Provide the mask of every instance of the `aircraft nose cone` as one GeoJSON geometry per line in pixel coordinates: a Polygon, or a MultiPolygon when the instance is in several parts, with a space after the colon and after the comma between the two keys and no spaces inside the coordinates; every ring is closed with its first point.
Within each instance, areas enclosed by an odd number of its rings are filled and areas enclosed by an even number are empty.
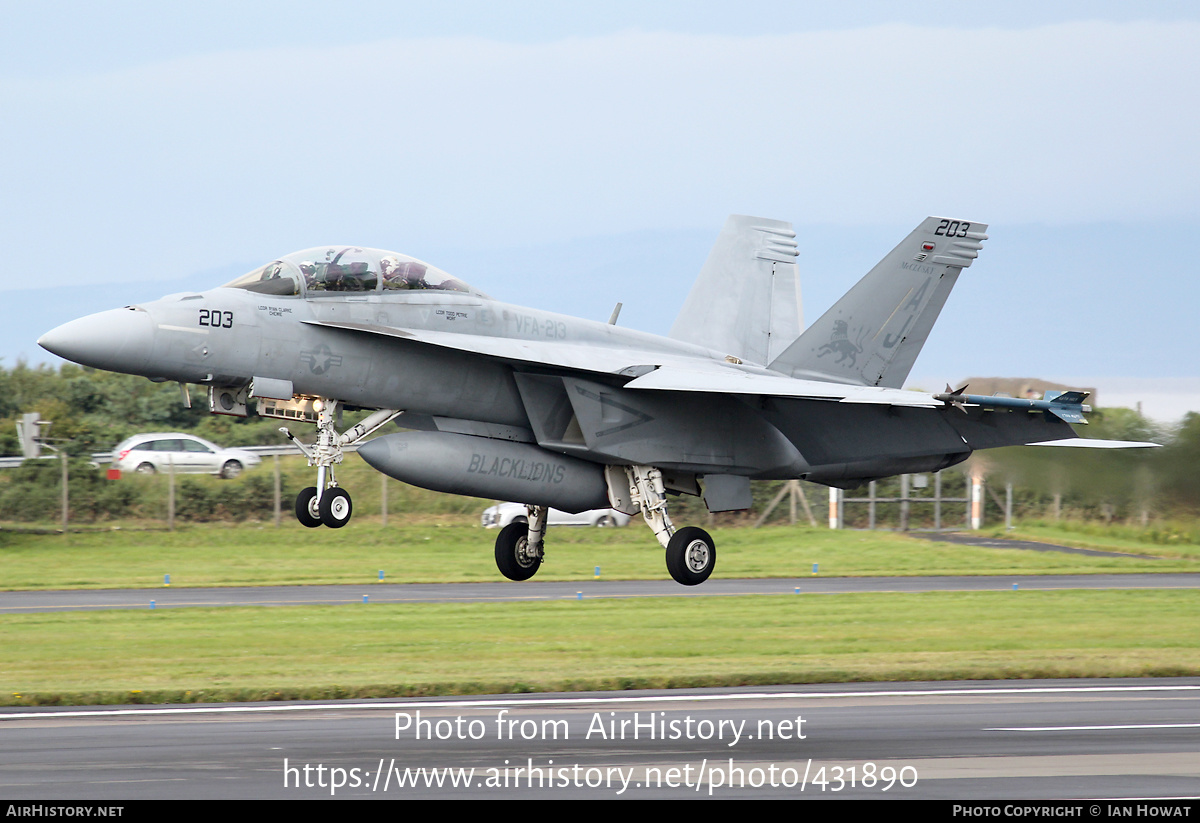
{"type": "Polygon", "coordinates": [[[140,373],[152,353],[155,326],[146,311],[124,308],[97,313],[64,324],[44,334],[37,342],[43,348],[65,359],[94,368],[129,373],[140,373]]]}

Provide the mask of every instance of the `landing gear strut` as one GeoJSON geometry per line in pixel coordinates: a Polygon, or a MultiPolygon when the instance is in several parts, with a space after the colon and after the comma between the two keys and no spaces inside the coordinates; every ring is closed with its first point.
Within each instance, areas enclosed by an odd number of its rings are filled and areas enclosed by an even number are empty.
{"type": "Polygon", "coordinates": [[[522,581],[531,578],[537,571],[544,559],[544,550],[543,541],[548,507],[527,506],[528,523],[514,522],[502,529],[496,540],[495,549],[495,558],[498,569],[506,577],[515,581],[522,581]]]}
{"type": "Polygon", "coordinates": [[[716,558],[715,544],[708,532],[696,527],[687,527],[676,531],[667,513],[667,501],[661,471],[654,467],[639,465],[625,467],[632,503],[640,508],[644,518],[665,550],[667,569],[675,581],[684,585],[697,585],[708,579],[714,569],[716,558]]]}
{"type": "Polygon", "coordinates": [[[367,417],[364,421],[340,435],[335,428],[340,402],[331,398],[315,398],[312,408],[317,414],[317,442],[310,446],[303,444],[285,426],[280,429],[306,456],[309,466],[317,466],[317,486],[303,489],[297,496],[295,505],[296,517],[302,525],[312,528],[324,525],[330,528],[340,528],[349,522],[352,512],[352,501],[348,492],[338,486],[333,467],[343,461],[344,447],[360,440],[392,420],[399,414],[400,410],[380,410],[367,417]]]}

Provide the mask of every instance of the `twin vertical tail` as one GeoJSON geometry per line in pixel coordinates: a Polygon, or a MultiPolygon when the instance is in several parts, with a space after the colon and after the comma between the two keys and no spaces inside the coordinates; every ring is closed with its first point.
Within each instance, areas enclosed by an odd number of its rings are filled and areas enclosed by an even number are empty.
{"type": "Polygon", "coordinates": [[[798,254],[794,231],[790,223],[762,218],[734,215],[729,217],[669,334],[671,338],[717,350],[746,362],[764,365],[780,355],[802,332],[802,314],[796,260],[798,254]]]}
{"type": "Polygon", "coordinates": [[[784,351],[768,362],[770,369],[798,378],[825,380],[868,386],[901,388],[961,271],[973,262],[987,237],[985,224],[930,216],[784,351]]]}

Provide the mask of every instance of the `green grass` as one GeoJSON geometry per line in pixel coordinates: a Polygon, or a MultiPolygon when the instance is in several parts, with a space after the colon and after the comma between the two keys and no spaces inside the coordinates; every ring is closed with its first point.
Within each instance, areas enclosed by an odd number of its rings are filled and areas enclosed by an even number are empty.
{"type": "MultiPolygon", "coordinates": [[[[448,515],[448,523],[401,525],[397,517],[384,529],[377,519],[360,518],[342,530],[306,529],[289,519],[280,528],[262,524],[187,526],[174,531],[101,531],[63,535],[0,532],[0,589],[128,588],[161,586],[166,573],[174,586],[290,585],[370,582],[383,570],[387,582],[473,582],[502,580],[493,561],[494,531],[455,523],[448,515]]],[[[713,528],[718,554],[717,577],[757,577],[810,576],[814,562],[823,576],[966,574],[1029,574],[1200,571],[1200,557],[1179,555],[1172,547],[1151,547],[1166,559],[1088,557],[1068,554],[970,547],[929,541],[890,532],[836,531],[819,528],[776,526],[761,529],[713,528]]],[[[547,562],[538,573],[537,580],[591,580],[598,565],[603,579],[663,579],[666,575],[663,552],[647,529],[637,521],[623,529],[556,528],[548,531],[547,562]]]]}
{"type": "MultiPolygon", "coordinates": [[[[0,615],[0,704],[191,702],[851,681],[1200,675],[1200,600],[1193,592],[1162,590],[816,595],[530,602],[109,611],[0,615]]],[[[174,586],[373,583],[384,569],[387,582],[500,581],[491,555],[495,532],[472,525],[482,504],[418,515],[393,513],[386,529],[356,498],[356,520],[341,531],[305,529],[294,522],[186,525],[176,530],[101,530],[60,535],[0,531],[0,589],[161,587],[166,573],[174,586]]],[[[816,562],[822,576],[1200,571],[1200,555],[1193,544],[1162,544],[1131,529],[1108,533],[1035,524],[1007,536],[1128,551],[1148,557],[1106,558],[936,543],[901,534],[775,526],[754,530],[717,519],[718,577],[810,576],[816,562]]],[[[604,579],[666,579],[662,549],[638,521],[624,529],[552,529],[540,580],[590,580],[597,565],[604,579]]]]}
{"type": "Polygon", "coordinates": [[[194,609],[0,615],[0,704],[170,702],[289,699],[880,680],[1193,675],[1200,673],[1200,597],[1180,591],[1019,592],[768,596],[690,599],[664,598],[507,604],[496,603],[194,609]]]}
{"type": "Polygon", "coordinates": [[[1005,533],[1003,529],[992,530],[997,536],[1038,541],[1076,547],[1171,558],[1186,558],[1200,561],[1200,544],[1194,542],[1195,527],[1188,524],[1172,524],[1137,527],[1122,525],[1107,526],[1098,522],[1064,522],[1060,524],[1039,521],[1018,524],[1012,531],[1005,533]]]}

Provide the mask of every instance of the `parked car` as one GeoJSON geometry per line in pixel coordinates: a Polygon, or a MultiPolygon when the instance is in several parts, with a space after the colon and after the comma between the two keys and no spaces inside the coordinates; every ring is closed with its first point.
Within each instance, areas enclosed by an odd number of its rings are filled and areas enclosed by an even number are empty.
{"type": "Polygon", "coordinates": [[[133,471],[149,474],[167,471],[172,465],[175,472],[216,474],[224,478],[236,478],[243,470],[257,467],[262,459],[252,452],[240,449],[224,449],[197,436],[177,433],[149,433],[136,435],[124,441],[113,450],[112,466],[122,471],[133,471]]]}
{"type": "MultiPolygon", "coordinates": [[[[630,520],[630,516],[613,509],[599,509],[586,511],[576,514],[567,513],[551,508],[548,513],[548,526],[568,525],[606,527],[626,526],[630,520]]],[[[527,510],[524,504],[509,502],[503,502],[490,507],[484,511],[481,520],[482,525],[487,528],[503,528],[514,522],[527,522],[527,510]]]]}

